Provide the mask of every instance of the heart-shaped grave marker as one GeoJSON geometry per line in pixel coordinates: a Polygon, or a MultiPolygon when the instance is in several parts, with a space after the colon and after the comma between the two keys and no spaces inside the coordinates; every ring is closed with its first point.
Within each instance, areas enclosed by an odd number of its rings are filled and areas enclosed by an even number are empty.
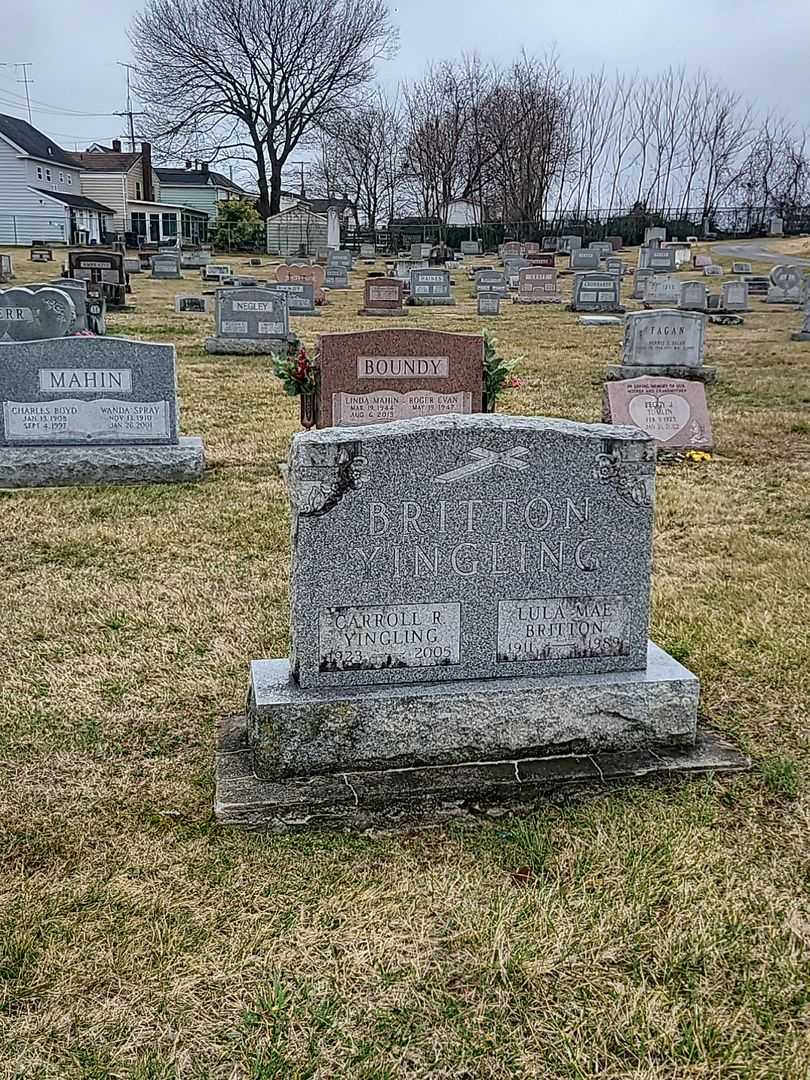
{"type": "Polygon", "coordinates": [[[659,395],[643,394],[634,397],[629,404],[629,413],[633,423],[660,443],[666,443],[675,437],[690,422],[692,410],[685,397],[669,393],[659,395]]]}
{"type": "Polygon", "coordinates": [[[71,333],[76,327],[76,308],[70,296],[56,288],[46,287],[35,292],[27,288],[19,287],[0,292],[0,343],[31,341],[63,337],[71,333]]]}

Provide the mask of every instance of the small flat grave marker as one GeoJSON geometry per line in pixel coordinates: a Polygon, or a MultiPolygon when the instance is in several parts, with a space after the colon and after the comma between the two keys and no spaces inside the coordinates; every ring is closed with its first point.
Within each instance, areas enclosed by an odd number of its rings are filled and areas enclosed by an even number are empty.
{"type": "Polygon", "coordinates": [[[607,422],[619,425],[632,425],[653,438],[660,449],[668,450],[697,449],[708,451],[713,448],[713,438],[704,385],[695,381],[653,376],[644,376],[632,379],[605,383],[604,417],[607,422]]]}
{"type": "Polygon", "coordinates": [[[187,294],[179,294],[175,296],[175,312],[180,314],[195,315],[207,315],[209,312],[209,297],[187,294]]]}

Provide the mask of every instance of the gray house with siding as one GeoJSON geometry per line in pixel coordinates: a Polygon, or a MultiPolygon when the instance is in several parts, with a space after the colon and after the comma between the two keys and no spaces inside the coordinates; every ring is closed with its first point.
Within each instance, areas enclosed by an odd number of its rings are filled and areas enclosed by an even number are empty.
{"type": "Polygon", "coordinates": [[[69,244],[102,243],[111,229],[113,209],[82,192],[80,167],[72,156],[27,122],[19,118],[0,113],[0,245],[29,245],[35,240],[69,244]]]}

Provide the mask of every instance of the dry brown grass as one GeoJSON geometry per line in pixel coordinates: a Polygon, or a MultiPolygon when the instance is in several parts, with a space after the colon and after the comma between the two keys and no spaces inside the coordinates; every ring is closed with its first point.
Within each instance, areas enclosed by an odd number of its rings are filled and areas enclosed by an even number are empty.
{"type": "MultiPolygon", "coordinates": [[[[0,1054],[5,1076],[67,1080],[197,1078],[419,1080],[790,1078],[808,1077],[808,758],[810,490],[810,347],[789,342],[798,314],[755,302],[743,328],[709,328],[707,355],[722,380],[708,391],[718,450],[712,462],[659,469],[653,636],[701,675],[703,717],[753,754],[755,770],[740,779],[617,791],[594,798],[551,802],[526,820],[485,822],[396,837],[266,836],[222,832],[210,818],[215,719],[241,708],[250,658],[284,655],[287,648],[288,509],[276,468],[296,427],[295,404],[278,392],[264,358],[208,358],[200,348],[211,321],[173,314],[174,284],[137,277],[134,315],[110,317],[112,332],[177,343],[184,432],[204,435],[211,471],[199,486],[53,490],[1,494],[0,746],[4,763],[0,943],[0,1054]]],[[[509,306],[491,326],[507,352],[523,354],[527,386],[504,401],[506,411],[598,419],[602,369],[620,353],[620,328],[586,330],[565,310],[509,306]]],[[[358,318],[362,277],[318,318],[293,321],[307,345],[319,331],[379,324],[358,318]]],[[[457,308],[413,311],[402,325],[469,331],[480,327],[467,280],[459,275],[457,308]]],[[[16,252],[20,281],[43,274],[16,252]]]]}

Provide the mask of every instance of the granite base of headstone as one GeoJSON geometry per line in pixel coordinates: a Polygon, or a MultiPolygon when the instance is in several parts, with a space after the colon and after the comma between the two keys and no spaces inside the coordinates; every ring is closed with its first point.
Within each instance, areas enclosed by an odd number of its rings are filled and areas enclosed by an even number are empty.
{"type": "Polygon", "coordinates": [[[229,718],[220,726],[214,810],[220,823],[283,829],[312,826],[367,828],[435,823],[471,813],[528,808],[559,787],[596,786],[626,778],[685,776],[746,769],[749,761],[720,737],[698,727],[699,679],[648,639],[656,450],[651,438],[637,429],[542,419],[481,415],[413,420],[354,430],[336,428],[294,436],[290,454],[289,485],[293,523],[291,590],[292,657],[252,663],[246,716],[229,718]]]}
{"type": "Polygon", "coordinates": [[[84,485],[189,482],[201,479],[205,465],[202,439],[179,436],[175,346],[140,342],[122,338],[74,337],[24,343],[0,348],[0,489],[84,485]]]}

